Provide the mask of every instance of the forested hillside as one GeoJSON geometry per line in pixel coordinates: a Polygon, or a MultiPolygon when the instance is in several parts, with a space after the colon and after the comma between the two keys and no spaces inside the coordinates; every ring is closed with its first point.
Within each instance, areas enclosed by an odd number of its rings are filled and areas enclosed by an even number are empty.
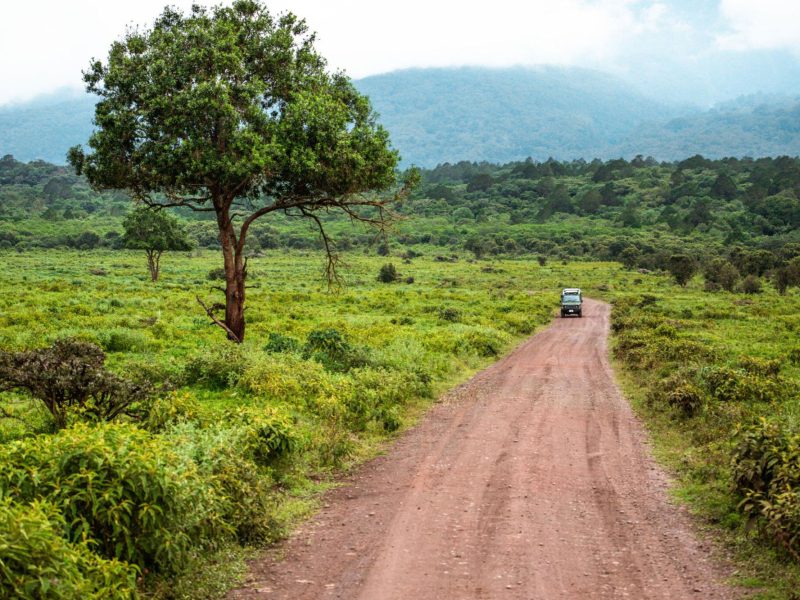
{"type": "Polygon", "coordinates": [[[582,69],[543,68],[539,69],[496,69],[464,68],[460,69],[423,69],[402,71],[366,78],[357,83],[359,89],[370,97],[406,163],[430,166],[449,161],[470,160],[503,162],[527,157],[569,159],[583,157],[608,156],[609,149],[623,141],[637,124],[658,120],[677,113],[676,109],[640,95],[622,82],[600,72],[582,69]]]}
{"type": "MultiPolygon", "coordinates": [[[[355,81],[356,88],[368,95],[407,165],[415,164],[431,168],[440,163],[467,160],[502,162],[532,158],[542,161],[552,157],[561,160],[650,156],[663,160],[679,160],[698,153],[711,158],[800,155],[800,101],[797,97],[754,96],[727,103],[707,111],[694,107],[673,105],[644,96],[622,81],[598,71],[549,67],[536,69],[447,68],[398,71],[355,81]]],[[[67,149],[88,139],[92,127],[93,101],[90,97],[54,94],[31,103],[0,107],[0,155],[12,154],[24,161],[41,159],[63,165],[67,149]]]]}

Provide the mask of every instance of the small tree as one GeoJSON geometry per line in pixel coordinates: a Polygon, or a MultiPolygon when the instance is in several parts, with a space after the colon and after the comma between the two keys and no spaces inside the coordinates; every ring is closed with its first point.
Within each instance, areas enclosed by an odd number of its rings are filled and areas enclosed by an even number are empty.
{"type": "Polygon", "coordinates": [[[761,292],[762,287],[760,279],[756,276],[751,274],[746,277],[742,282],[741,287],[741,292],[748,294],[756,294],[761,292]]]}
{"type": "MultiPolygon", "coordinates": [[[[290,13],[274,16],[258,0],[235,0],[231,6],[203,7],[195,4],[188,15],[167,7],[151,29],[130,28],[122,39],[112,44],[107,63],[95,60],[84,74],[87,90],[100,96],[94,113],[97,128],[88,141],[91,153],[74,146],[68,161],[98,189],[126,189],[133,197],[152,207],[179,206],[215,214],[225,273],[225,303],[208,306],[198,297],[211,321],[226,331],[228,339],[241,343],[245,335],[246,239],[254,221],[277,211],[306,218],[317,226],[326,252],[328,280],[335,279],[336,252],[319,215],[339,209],[353,219],[383,228],[388,220],[386,209],[393,198],[374,194],[394,186],[399,155],[389,147],[388,133],[379,124],[367,98],[358,93],[344,73],[329,73],[305,22],[290,13]]],[[[406,193],[418,178],[414,170],[398,194],[406,193]]]]}
{"type": "Polygon", "coordinates": [[[192,246],[184,230],[176,219],[163,211],[141,207],[127,215],[123,221],[124,230],[123,243],[128,249],[144,250],[147,256],[150,275],[153,282],[158,280],[160,269],[160,258],[164,251],[174,251],[189,250],[192,246]]]}
{"type": "Polygon", "coordinates": [[[619,259],[627,270],[631,270],[637,265],[641,255],[639,249],[635,246],[629,245],[619,254],[619,259]]]}
{"type": "Polygon", "coordinates": [[[149,389],[145,386],[125,380],[107,371],[104,366],[105,353],[94,344],[73,339],[64,339],[55,342],[51,347],[17,352],[0,351],[0,391],[23,390],[42,402],[53,417],[56,428],[61,429],[67,425],[71,413],[92,421],[110,421],[121,415],[135,415],[136,404],[148,397],[149,389]]]}
{"type": "Polygon", "coordinates": [[[739,273],[735,266],[723,258],[718,257],[709,262],[704,271],[704,277],[711,288],[717,289],[721,288],[727,291],[733,291],[740,277],[739,273]]]}
{"type": "Polygon", "coordinates": [[[398,280],[399,276],[395,267],[393,263],[387,263],[381,267],[377,278],[379,282],[386,283],[392,283],[398,280]]]}
{"type": "Polygon", "coordinates": [[[667,264],[667,268],[678,284],[684,287],[691,279],[697,270],[697,266],[694,260],[690,257],[684,254],[676,254],[669,257],[667,264]]]}

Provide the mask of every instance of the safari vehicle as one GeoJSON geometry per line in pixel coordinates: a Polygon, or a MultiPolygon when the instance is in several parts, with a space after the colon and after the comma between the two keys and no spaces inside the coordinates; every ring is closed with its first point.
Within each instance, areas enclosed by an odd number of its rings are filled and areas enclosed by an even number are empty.
{"type": "Polygon", "coordinates": [[[582,318],[582,294],[580,288],[563,288],[561,295],[561,318],[565,317],[569,315],[575,315],[582,318]]]}

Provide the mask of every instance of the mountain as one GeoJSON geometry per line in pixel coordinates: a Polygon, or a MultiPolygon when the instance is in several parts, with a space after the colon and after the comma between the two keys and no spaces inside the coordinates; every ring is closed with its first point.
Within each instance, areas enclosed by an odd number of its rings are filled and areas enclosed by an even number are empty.
{"type": "Polygon", "coordinates": [[[793,156],[800,154],[800,97],[754,95],[721,104],[706,112],[686,115],[665,121],[646,123],[635,128],[624,141],[613,148],[613,155],[630,156],[637,154],[650,154],[664,160],[677,160],[697,154],[710,158],[735,157],[754,157],[788,155],[793,156]]]}
{"type": "Polygon", "coordinates": [[[426,166],[462,160],[502,162],[531,157],[541,159],[552,157],[559,159],[588,158],[607,155],[609,147],[624,141],[638,124],[679,114],[679,110],[643,96],[621,81],[603,73],[584,69],[544,67],[501,69],[473,68],[412,69],[366,78],[356,82],[357,87],[370,98],[406,162],[426,166]]]}
{"type": "MultiPolygon", "coordinates": [[[[356,88],[369,96],[405,163],[429,167],[445,162],[472,161],[504,162],[531,157],[542,161],[551,156],[560,160],[648,156],[663,160],[675,160],[698,154],[710,157],[800,155],[800,97],[755,95],[728,102],[707,110],[652,99],[621,80],[600,72],[575,68],[542,67],[538,68],[448,68],[403,70],[355,81],[356,88]]],[[[0,107],[0,155],[11,154],[22,161],[41,159],[63,165],[68,147],[87,141],[92,128],[93,98],[73,93],[54,94],[29,103],[0,107]]]]}
{"type": "Polygon", "coordinates": [[[95,98],[69,89],[37,98],[31,102],[0,106],[0,156],[10,154],[24,161],[39,159],[56,164],[65,164],[67,150],[74,145],[85,143],[93,128],[92,122],[95,98]]]}

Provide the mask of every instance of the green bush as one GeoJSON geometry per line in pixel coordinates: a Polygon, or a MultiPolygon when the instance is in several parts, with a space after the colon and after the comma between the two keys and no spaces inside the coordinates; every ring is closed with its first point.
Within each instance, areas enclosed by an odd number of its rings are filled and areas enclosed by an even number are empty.
{"type": "Polygon", "coordinates": [[[244,438],[239,446],[239,450],[257,465],[265,467],[272,466],[277,461],[291,454],[301,447],[302,441],[292,418],[285,412],[276,407],[266,408],[242,408],[228,413],[227,417],[228,421],[241,423],[244,427],[244,438]]]}
{"type": "Polygon", "coordinates": [[[297,339],[277,333],[270,332],[267,344],[262,348],[267,352],[277,353],[290,352],[298,352],[300,349],[300,343],[297,339]]]}
{"type": "Polygon", "coordinates": [[[380,268],[377,280],[382,283],[393,283],[399,279],[399,275],[395,267],[392,263],[387,263],[380,268]]]}
{"type": "Polygon", "coordinates": [[[267,354],[256,358],[250,363],[239,381],[239,387],[265,400],[302,406],[312,407],[320,397],[334,397],[346,388],[346,378],[341,374],[328,372],[322,364],[309,360],[305,360],[294,354],[267,354]]]}
{"type": "Polygon", "coordinates": [[[204,420],[201,408],[194,396],[187,392],[173,392],[153,398],[146,406],[146,411],[141,426],[152,433],[161,432],[176,423],[189,422],[199,422],[204,420]]]}
{"type": "Polygon", "coordinates": [[[683,383],[668,391],[666,396],[668,404],[678,410],[687,416],[693,416],[702,408],[703,399],[702,391],[694,385],[689,383],[683,383]]]}
{"type": "Polygon", "coordinates": [[[459,336],[458,341],[459,347],[464,348],[469,353],[474,353],[482,357],[497,357],[504,347],[509,343],[510,339],[506,334],[489,328],[471,328],[459,336]]]}
{"type": "Polygon", "coordinates": [[[123,562],[103,559],[91,552],[84,542],[69,543],[63,536],[66,525],[61,515],[51,504],[35,501],[26,505],[12,503],[9,498],[1,498],[0,503],[0,595],[4,598],[26,598],[62,600],[84,599],[89,600],[133,600],[136,596],[135,585],[137,573],[136,568],[123,562]]]}
{"type": "Polygon", "coordinates": [[[306,343],[303,348],[303,358],[312,359],[320,363],[328,370],[334,372],[345,372],[351,369],[368,365],[369,361],[363,350],[352,346],[346,336],[336,329],[328,328],[313,331],[309,333],[306,343]]]}
{"type": "Polygon", "coordinates": [[[762,419],[760,422],[739,432],[733,458],[733,477],[736,489],[743,499],[738,507],[754,521],[758,522],[773,539],[796,559],[800,561],[800,434],[786,430],[777,424],[762,419]]]}
{"type": "Polygon", "coordinates": [[[437,312],[439,319],[449,322],[461,322],[461,312],[455,308],[449,307],[440,307],[437,312]]]}
{"type": "Polygon", "coordinates": [[[275,423],[267,418],[268,425],[264,427],[264,420],[247,418],[247,413],[240,411],[224,425],[201,428],[193,423],[185,422],[174,425],[167,434],[182,455],[195,463],[199,471],[209,482],[221,499],[221,514],[223,519],[235,532],[237,539],[243,543],[255,543],[273,540],[284,533],[275,518],[276,498],[273,489],[274,482],[271,471],[265,465],[270,464],[275,458],[293,450],[296,438],[293,431],[281,430],[277,432],[268,426],[275,423]]]}
{"type": "Polygon", "coordinates": [[[135,352],[142,352],[146,350],[150,347],[151,343],[147,335],[139,331],[131,330],[123,328],[118,328],[106,331],[102,331],[98,333],[101,345],[106,352],[120,352],[124,353],[135,352]]]}
{"type": "Polygon", "coordinates": [[[351,375],[353,383],[352,392],[345,400],[350,420],[355,430],[365,430],[371,421],[377,423],[386,431],[394,431],[400,427],[399,408],[406,404],[411,398],[425,395],[428,387],[411,373],[372,368],[363,368],[352,371],[351,375]]]}
{"type": "Polygon", "coordinates": [[[793,365],[800,366],[800,347],[798,347],[790,350],[787,356],[788,361],[793,365]]]}
{"type": "Polygon", "coordinates": [[[781,361],[776,359],[768,360],[748,356],[744,356],[739,359],[739,366],[746,372],[752,375],[763,377],[774,377],[778,376],[782,366],[781,361]]]}
{"type": "Polygon", "coordinates": [[[725,402],[774,402],[780,400],[788,391],[788,384],[777,376],[766,377],[742,370],[724,366],[704,368],[701,372],[701,378],[708,392],[714,399],[725,402]]]}
{"type": "Polygon", "coordinates": [[[191,385],[201,385],[212,389],[219,390],[235,386],[247,367],[248,361],[240,344],[222,344],[204,348],[190,358],[185,367],[185,381],[191,385]]]}
{"type": "Polygon", "coordinates": [[[55,505],[66,521],[68,538],[72,541],[89,540],[94,551],[107,558],[116,558],[151,570],[169,572],[177,571],[185,564],[193,547],[210,543],[226,531],[218,512],[219,501],[192,465],[183,463],[163,441],[131,425],[119,424],[103,424],[95,426],[79,425],[52,435],[42,435],[8,444],[0,449],[0,492],[25,502],[45,499],[55,505]]]}

